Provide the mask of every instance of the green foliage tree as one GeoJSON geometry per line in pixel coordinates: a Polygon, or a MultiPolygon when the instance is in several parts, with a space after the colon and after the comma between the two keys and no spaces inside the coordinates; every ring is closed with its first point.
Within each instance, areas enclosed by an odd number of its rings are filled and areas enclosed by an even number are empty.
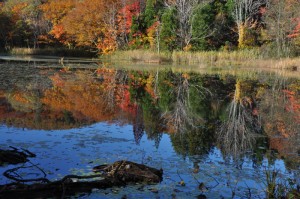
{"type": "Polygon", "coordinates": [[[213,24],[215,16],[215,11],[212,4],[208,4],[204,5],[200,4],[195,8],[193,15],[192,26],[192,42],[193,50],[206,50],[209,46],[207,38],[213,34],[213,24]]]}
{"type": "Polygon", "coordinates": [[[176,19],[176,10],[173,8],[169,8],[171,9],[166,9],[163,14],[161,19],[162,23],[160,34],[161,44],[161,48],[162,50],[166,50],[173,51],[175,48],[176,50],[176,37],[177,39],[176,32],[175,32],[178,26],[176,19]]]}
{"type": "Polygon", "coordinates": [[[144,13],[144,19],[145,27],[148,28],[154,23],[156,19],[155,4],[155,0],[147,0],[146,5],[146,7],[144,13]]]}
{"type": "Polygon", "coordinates": [[[0,42],[0,48],[8,48],[9,38],[9,32],[11,32],[11,20],[9,16],[1,10],[1,7],[0,10],[0,42]]]}
{"type": "Polygon", "coordinates": [[[165,70],[159,73],[158,84],[158,88],[160,95],[159,102],[159,106],[161,111],[164,112],[170,111],[170,104],[173,104],[175,100],[174,101],[175,97],[172,93],[172,89],[174,89],[174,85],[172,83],[174,77],[174,73],[170,70],[165,70]]]}
{"type": "Polygon", "coordinates": [[[236,38],[235,33],[231,30],[234,24],[230,14],[230,8],[231,10],[230,4],[219,0],[214,1],[209,3],[203,4],[198,4],[193,13],[192,28],[192,42],[191,40],[193,50],[212,50],[219,49],[220,47],[225,45],[225,42],[235,43],[236,38]]]}
{"type": "Polygon", "coordinates": [[[198,128],[188,129],[183,137],[181,133],[176,133],[171,135],[171,141],[175,151],[179,154],[183,156],[184,158],[186,157],[198,155],[199,156],[207,155],[213,146],[213,144],[215,137],[214,128],[212,128],[212,125],[207,124],[198,128]]]}

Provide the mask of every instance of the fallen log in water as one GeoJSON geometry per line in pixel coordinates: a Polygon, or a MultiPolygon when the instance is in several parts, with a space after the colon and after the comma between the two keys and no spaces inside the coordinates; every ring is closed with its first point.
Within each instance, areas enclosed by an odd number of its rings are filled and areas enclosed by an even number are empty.
{"type": "Polygon", "coordinates": [[[93,168],[95,172],[102,172],[99,174],[87,176],[68,175],[61,179],[53,182],[47,181],[43,181],[39,183],[29,184],[13,183],[4,185],[0,185],[0,198],[41,198],[58,197],[62,198],[66,196],[70,196],[79,193],[90,193],[94,189],[102,189],[109,188],[115,186],[123,186],[131,184],[142,183],[158,183],[162,181],[162,177],[163,171],[140,164],[128,161],[118,161],[114,163],[109,165],[101,165],[93,168]]]}
{"type": "Polygon", "coordinates": [[[36,155],[25,149],[21,149],[21,150],[11,146],[9,147],[13,149],[11,150],[6,150],[0,149],[0,166],[6,164],[17,164],[26,162],[29,160],[26,158],[31,157],[36,157],[36,155]]]}

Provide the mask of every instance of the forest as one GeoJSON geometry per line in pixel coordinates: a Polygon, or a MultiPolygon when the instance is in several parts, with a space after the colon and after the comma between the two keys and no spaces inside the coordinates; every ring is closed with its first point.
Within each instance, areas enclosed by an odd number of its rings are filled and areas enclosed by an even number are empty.
{"type": "Polygon", "coordinates": [[[92,52],[96,54],[107,54],[119,50],[145,49],[157,52],[188,51],[229,51],[243,49],[257,49],[271,57],[287,57],[298,56],[300,52],[300,0],[161,0],[36,0],[0,0],[0,50],[8,52],[14,48],[53,48],[76,49],[92,52]]]}

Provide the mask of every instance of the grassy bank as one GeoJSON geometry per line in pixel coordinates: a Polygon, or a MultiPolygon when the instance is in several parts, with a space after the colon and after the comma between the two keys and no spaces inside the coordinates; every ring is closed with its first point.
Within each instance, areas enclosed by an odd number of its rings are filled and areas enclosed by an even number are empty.
{"type": "Polygon", "coordinates": [[[81,49],[75,49],[57,48],[16,48],[12,48],[11,50],[7,52],[7,54],[12,55],[38,55],[53,56],[57,56],[76,57],[95,57],[96,55],[97,54],[81,49]]]}
{"type": "MultiPolygon", "coordinates": [[[[101,59],[113,62],[120,62],[124,61],[141,64],[146,64],[150,63],[157,64],[167,64],[176,66],[180,65],[183,66],[192,65],[198,68],[215,67],[219,68],[228,67],[257,68],[284,69],[288,69],[294,71],[300,71],[300,57],[292,58],[271,59],[263,57],[259,49],[244,49],[246,50],[230,51],[212,51],[190,52],[179,51],[158,53],[150,50],[139,50],[117,51],[112,54],[102,56],[101,59]]],[[[95,53],[88,52],[82,49],[50,48],[39,48],[35,49],[31,48],[13,48],[7,53],[11,55],[38,55],[53,56],[76,57],[95,57],[95,53]]]]}
{"type": "Polygon", "coordinates": [[[171,53],[164,52],[159,54],[153,51],[141,50],[115,51],[115,53],[108,55],[104,55],[102,59],[107,59],[113,61],[129,61],[145,63],[171,63],[175,65],[180,65],[184,64],[189,65],[197,65],[205,67],[210,66],[222,67],[227,66],[239,66],[243,67],[266,68],[283,69],[300,70],[300,57],[296,58],[288,58],[274,59],[266,58],[262,57],[260,51],[257,49],[249,49],[251,50],[228,51],[216,51],[194,52],[175,51],[171,53]]]}

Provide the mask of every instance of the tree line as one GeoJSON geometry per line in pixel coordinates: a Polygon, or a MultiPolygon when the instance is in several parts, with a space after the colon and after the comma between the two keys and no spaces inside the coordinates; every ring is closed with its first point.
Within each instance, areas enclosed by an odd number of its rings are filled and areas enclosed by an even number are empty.
{"type": "Polygon", "coordinates": [[[69,49],[79,48],[99,53],[109,53],[117,50],[140,49],[149,49],[157,51],[172,51],[176,50],[193,51],[216,50],[229,50],[249,48],[259,48],[270,54],[278,57],[296,55],[300,53],[300,2],[296,0],[63,0],[1,0],[0,5],[0,45],[2,49],[8,50],[14,47],[42,48],[47,47],[65,47],[69,49]]]}

